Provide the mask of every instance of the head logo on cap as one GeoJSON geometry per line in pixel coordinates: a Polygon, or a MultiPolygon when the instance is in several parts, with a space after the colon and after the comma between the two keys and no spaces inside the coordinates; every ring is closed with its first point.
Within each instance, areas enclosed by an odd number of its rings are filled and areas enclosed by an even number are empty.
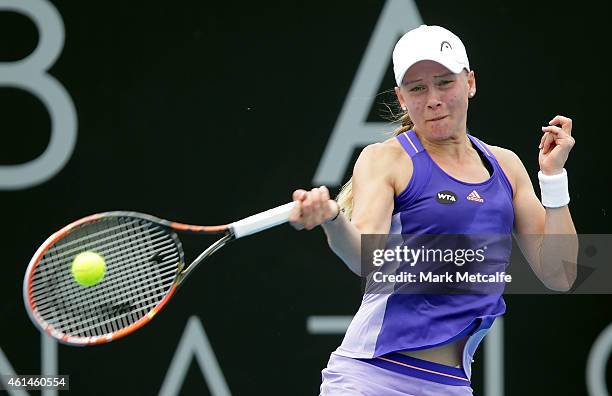
{"type": "Polygon", "coordinates": [[[440,46],[440,52],[441,52],[445,49],[453,50],[452,49],[452,47],[450,43],[446,41],[442,41],[442,42],[440,46]]]}

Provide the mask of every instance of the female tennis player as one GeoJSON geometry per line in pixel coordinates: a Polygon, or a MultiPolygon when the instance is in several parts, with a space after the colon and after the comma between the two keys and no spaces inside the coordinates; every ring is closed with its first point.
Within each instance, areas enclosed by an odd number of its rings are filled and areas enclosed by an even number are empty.
{"type": "MultiPolygon", "coordinates": [[[[402,125],[389,140],[367,146],[361,153],[354,167],[352,179],[343,188],[337,200],[332,200],[326,187],[294,191],[293,196],[296,205],[289,219],[296,229],[312,229],[321,224],[331,248],[355,274],[361,275],[360,248],[362,234],[504,234],[531,235],[576,234],[568,206],[569,200],[567,176],[564,166],[575,140],[571,135],[572,122],[568,117],[556,116],[542,129],[539,144],[539,178],[542,200],[538,200],[525,168],[516,154],[509,150],[486,144],[467,132],[468,101],[476,95],[476,76],[470,68],[464,45],[456,35],[441,27],[423,25],[405,34],[397,43],[392,54],[396,84],[395,92],[402,110],[402,125]],[[447,191],[446,202],[441,202],[437,193],[447,191]]],[[[505,304],[501,294],[455,295],[365,294],[360,308],[352,321],[341,345],[331,356],[322,374],[321,395],[468,395],[473,393],[470,383],[472,356],[497,317],[505,313],[505,304]]],[[[576,275],[576,269],[540,260],[539,252],[546,247],[543,239],[534,238],[521,247],[538,277],[552,290],[570,290],[576,275]]]]}

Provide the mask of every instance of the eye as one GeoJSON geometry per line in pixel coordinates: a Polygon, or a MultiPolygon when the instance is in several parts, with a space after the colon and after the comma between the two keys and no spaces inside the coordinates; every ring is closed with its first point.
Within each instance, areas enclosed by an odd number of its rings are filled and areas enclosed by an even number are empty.
{"type": "Polygon", "coordinates": [[[440,83],[440,85],[447,85],[453,82],[453,80],[442,80],[440,83]]]}
{"type": "Polygon", "coordinates": [[[414,87],[410,89],[410,92],[418,92],[423,90],[424,88],[423,86],[419,85],[418,86],[414,86],[414,87]]]}

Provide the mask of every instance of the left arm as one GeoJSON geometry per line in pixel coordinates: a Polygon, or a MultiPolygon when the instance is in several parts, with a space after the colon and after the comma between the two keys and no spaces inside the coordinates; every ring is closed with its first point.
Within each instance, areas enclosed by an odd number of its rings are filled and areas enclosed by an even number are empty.
{"type": "MultiPolygon", "coordinates": [[[[559,207],[544,207],[536,195],[526,170],[518,156],[508,150],[503,150],[506,167],[514,181],[514,194],[513,201],[515,216],[515,235],[518,244],[536,275],[549,289],[563,291],[570,290],[576,278],[577,272],[576,264],[578,251],[578,239],[567,203],[559,207]]],[[[540,145],[539,162],[541,172],[547,176],[561,174],[570,151],[574,144],[574,140],[571,136],[571,119],[557,115],[547,126],[542,128],[543,134],[540,145]]]]}

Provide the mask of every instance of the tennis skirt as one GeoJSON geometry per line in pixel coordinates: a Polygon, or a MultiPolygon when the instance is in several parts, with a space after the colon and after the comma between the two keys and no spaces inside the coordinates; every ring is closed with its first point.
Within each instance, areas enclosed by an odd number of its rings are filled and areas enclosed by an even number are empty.
{"type": "Polygon", "coordinates": [[[474,395],[469,380],[462,369],[431,362],[396,353],[392,353],[371,359],[356,359],[332,353],[327,366],[322,372],[321,396],[384,396],[457,396],[474,395]]]}

